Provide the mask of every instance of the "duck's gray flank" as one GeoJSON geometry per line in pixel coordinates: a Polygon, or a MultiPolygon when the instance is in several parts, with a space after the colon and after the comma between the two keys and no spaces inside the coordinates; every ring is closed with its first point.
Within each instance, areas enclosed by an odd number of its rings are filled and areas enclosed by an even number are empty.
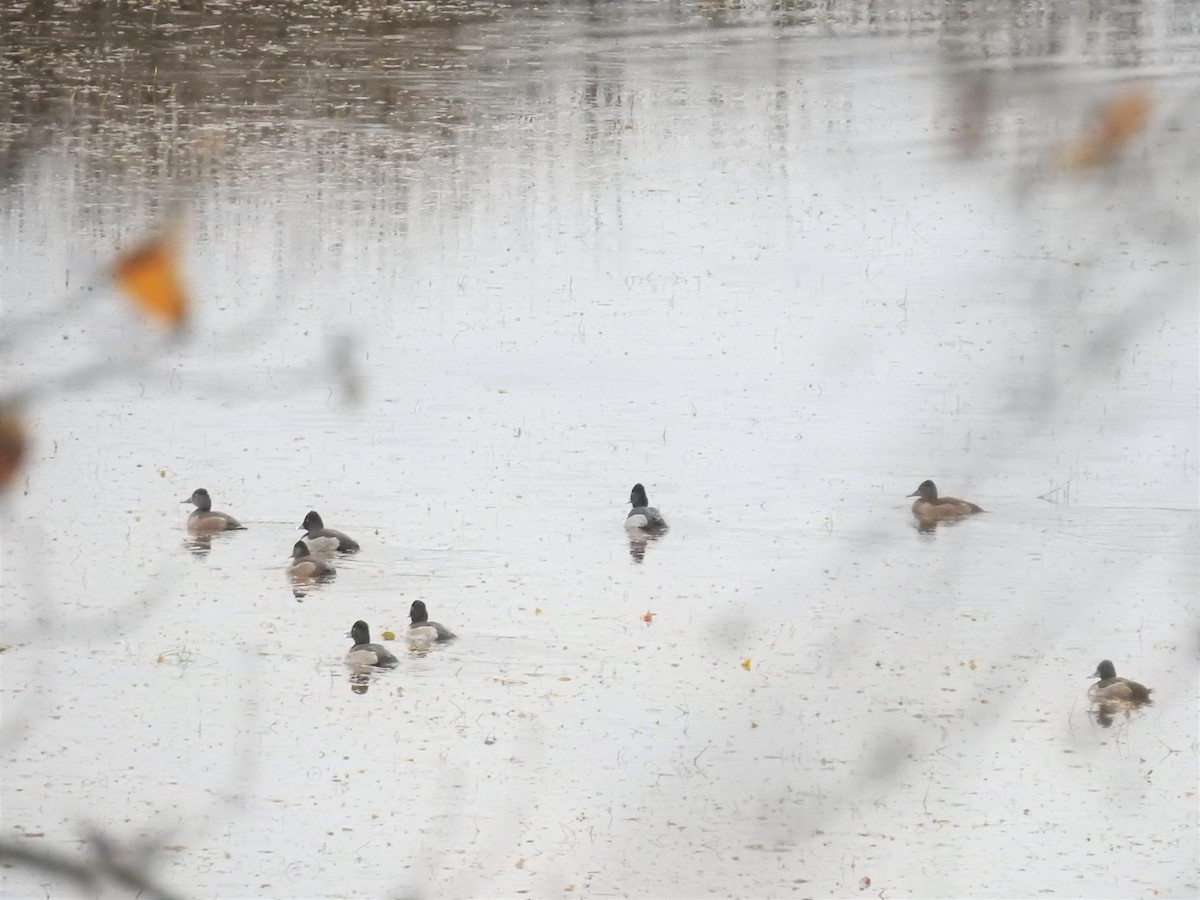
{"type": "Polygon", "coordinates": [[[303,539],[311,550],[321,552],[354,553],[360,551],[360,545],[344,533],[336,530],[325,528],[322,518],[316,510],[310,510],[299,527],[307,532],[303,539]]]}

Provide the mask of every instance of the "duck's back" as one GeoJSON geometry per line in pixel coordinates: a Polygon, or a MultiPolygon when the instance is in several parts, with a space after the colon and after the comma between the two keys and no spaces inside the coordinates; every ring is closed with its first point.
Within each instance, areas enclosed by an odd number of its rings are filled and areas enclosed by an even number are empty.
{"type": "Polygon", "coordinates": [[[444,643],[455,640],[457,636],[439,623],[431,621],[425,621],[411,624],[408,630],[408,638],[411,643],[418,644],[444,643]]]}
{"type": "Polygon", "coordinates": [[[983,508],[971,502],[952,497],[940,497],[933,499],[918,498],[912,505],[912,513],[916,518],[926,520],[940,520],[960,517],[985,512],[983,508]]]}
{"type": "Polygon", "coordinates": [[[628,515],[625,524],[627,528],[638,528],[649,531],[666,529],[667,524],[664,518],[655,507],[634,507],[628,515]]]}
{"type": "Polygon", "coordinates": [[[1152,690],[1139,683],[1120,677],[1113,677],[1099,682],[1089,690],[1089,694],[1093,700],[1111,700],[1142,704],[1147,704],[1151,702],[1150,694],[1152,690]]]}
{"type": "Polygon", "coordinates": [[[323,528],[306,533],[304,540],[312,551],[331,552],[354,553],[360,551],[360,545],[344,533],[331,529],[323,528]]]}
{"type": "Polygon", "coordinates": [[[354,645],[347,654],[347,662],[352,665],[362,665],[389,668],[398,666],[398,659],[385,648],[379,644],[370,643],[354,645]]]}
{"type": "Polygon", "coordinates": [[[206,533],[233,530],[244,530],[244,526],[230,515],[217,511],[196,509],[190,514],[187,521],[189,530],[195,533],[206,533]]]}

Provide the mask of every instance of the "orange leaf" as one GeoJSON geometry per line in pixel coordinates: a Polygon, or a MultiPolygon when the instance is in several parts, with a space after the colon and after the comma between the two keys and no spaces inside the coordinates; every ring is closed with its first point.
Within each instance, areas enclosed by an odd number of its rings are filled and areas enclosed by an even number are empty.
{"type": "Polygon", "coordinates": [[[114,266],[114,278],[131,298],[142,312],[171,326],[178,327],[184,323],[189,304],[179,273],[177,253],[170,237],[165,234],[153,237],[132,250],[121,255],[114,266]]]}
{"type": "Polygon", "coordinates": [[[1153,104],[1148,92],[1138,87],[1114,97],[1101,108],[1090,131],[1079,140],[1063,149],[1063,163],[1070,169],[1088,168],[1110,162],[1123,145],[1143,129],[1153,104]]]}
{"type": "Polygon", "coordinates": [[[5,490],[9,487],[21,465],[25,454],[26,442],[24,429],[16,413],[8,409],[0,408],[0,491],[5,490]]]}
{"type": "Polygon", "coordinates": [[[642,620],[647,623],[652,623],[653,619],[656,614],[650,611],[648,611],[643,615],[642,620]]]}

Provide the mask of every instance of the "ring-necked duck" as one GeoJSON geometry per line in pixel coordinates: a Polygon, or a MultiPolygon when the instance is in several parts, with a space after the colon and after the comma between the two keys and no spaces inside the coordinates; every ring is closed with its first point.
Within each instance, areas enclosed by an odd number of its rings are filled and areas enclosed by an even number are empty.
{"type": "Polygon", "coordinates": [[[398,665],[398,659],[380,644],[370,643],[369,627],[364,621],[360,620],[354,623],[348,636],[354,640],[354,644],[347,654],[346,661],[352,665],[374,666],[385,668],[390,668],[398,665]]]}
{"type": "Polygon", "coordinates": [[[657,509],[649,506],[647,494],[643,485],[638,482],[631,490],[630,500],[632,508],[625,521],[625,527],[629,529],[638,529],[648,532],[661,532],[669,529],[666,521],[657,509]]]}
{"type": "Polygon", "coordinates": [[[302,541],[296,541],[286,573],[294,580],[301,581],[318,581],[325,580],[334,576],[337,572],[330,563],[312,556],[306,544],[302,541]]]}
{"type": "Polygon", "coordinates": [[[412,603],[410,610],[410,617],[411,623],[407,632],[407,637],[411,644],[426,645],[438,642],[447,642],[455,639],[456,635],[437,622],[429,621],[425,603],[419,599],[412,603]]]}
{"type": "Polygon", "coordinates": [[[311,551],[328,552],[354,553],[360,550],[359,544],[345,534],[335,530],[325,528],[322,520],[317,511],[313,510],[307,514],[299,528],[307,531],[303,540],[311,551]]]}
{"type": "Polygon", "coordinates": [[[187,525],[188,529],[195,533],[207,533],[231,530],[241,530],[245,527],[232,517],[224,513],[211,510],[212,503],[211,498],[207,490],[203,488],[197,488],[189,498],[184,499],[181,503],[193,503],[197,508],[188,516],[187,525]]]}
{"type": "Polygon", "coordinates": [[[912,505],[912,515],[922,522],[936,522],[984,512],[982,508],[973,503],[953,497],[939,497],[936,486],[930,479],[922,482],[916,491],[908,496],[918,498],[912,505]]]}
{"type": "Polygon", "coordinates": [[[1125,678],[1117,677],[1114,665],[1110,660],[1102,660],[1091,677],[1102,679],[1089,688],[1089,697],[1094,701],[1122,701],[1138,704],[1147,704],[1151,702],[1150,694],[1152,690],[1138,683],[1125,678]]]}

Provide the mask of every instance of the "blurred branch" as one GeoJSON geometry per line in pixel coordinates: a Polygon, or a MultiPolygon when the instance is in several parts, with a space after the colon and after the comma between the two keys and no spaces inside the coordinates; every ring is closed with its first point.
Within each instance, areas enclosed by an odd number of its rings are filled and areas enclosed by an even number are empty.
{"type": "Polygon", "coordinates": [[[121,851],[108,838],[93,830],[87,837],[94,851],[91,859],[81,860],[50,850],[31,849],[12,840],[0,839],[0,864],[7,866],[19,865],[67,880],[84,889],[97,891],[106,880],[137,892],[138,897],[162,900],[182,900],[182,896],[154,883],[143,867],[144,859],[134,863],[125,862],[117,858],[121,851]]]}

